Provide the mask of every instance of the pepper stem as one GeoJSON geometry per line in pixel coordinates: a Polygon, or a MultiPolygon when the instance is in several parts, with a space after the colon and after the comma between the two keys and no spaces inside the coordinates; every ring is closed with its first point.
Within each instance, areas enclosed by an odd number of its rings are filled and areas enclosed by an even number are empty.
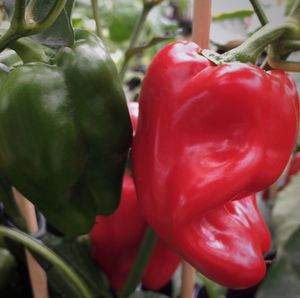
{"type": "Polygon", "coordinates": [[[91,0],[93,13],[94,18],[96,27],[96,32],[99,38],[102,39],[103,39],[103,36],[101,28],[101,20],[99,12],[99,9],[98,0],[91,0]]]}
{"type": "Polygon", "coordinates": [[[120,293],[119,298],[125,298],[129,297],[132,292],[134,292],[134,291],[142,278],[142,276],[150,258],[151,254],[156,243],[157,239],[156,235],[150,227],[148,227],[143,239],[143,241],[140,247],[134,263],[130,273],[126,281],[123,291],[120,293]]]}
{"type": "Polygon", "coordinates": [[[300,28],[298,22],[291,18],[285,18],[283,22],[279,24],[274,22],[269,23],[253,34],[251,37],[238,47],[231,50],[218,57],[219,64],[220,63],[237,61],[244,62],[248,62],[255,63],[256,60],[259,54],[261,54],[266,47],[276,40],[284,35],[288,38],[293,39],[299,38],[300,34],[300,28]]]}

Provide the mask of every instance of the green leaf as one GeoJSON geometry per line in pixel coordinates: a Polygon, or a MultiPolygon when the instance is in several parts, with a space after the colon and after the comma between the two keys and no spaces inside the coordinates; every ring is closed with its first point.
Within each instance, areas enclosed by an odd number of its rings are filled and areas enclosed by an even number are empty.
{"type": "MultiPolygon", "coordinates": [[[[67,46],[71,45],[74,41],[74,34],[71,22],[71,16],[74,3],[75,0],[68,0],[66,5],[61,14],[50,28],[43,32],[32,37],[34,39],[45,45],[52,47],[56,47],[67,46]]],[[[36,21],[43,19],[47,14],[57,0],[53,0],[43,1],[33,0],[29,5],[32,12],[33,18],[36,21]]]]}
{"type": "Polygon", "coordinates": [[[142,6],[140,1],[126,0],[115,0],[110,2],[111,4],[105,16],[108,26],[110,37],[111,40],[115,42],[122,42],[128,40],[130,37],[136,22],[138,18],[142,11],[142,6]]]}
{"type": "Polygon", "coordinates": [[[300,227],[300,195],[299,197],[300,189],[300,175],[298,175],[293,177],[289,183],[279,194],[274,206],[272,214],[272,218],[274,226],[274,230],[276,243],[279,249],[287,242],[296,229],[300,227]]]}
{"type": "MultiPolygon", "coordinates": [[[[55,252],[69,264],[86,283],[95,297],[111,297],[108,293],[108,289],[107,282],[103,274],[93,261],[88,236],[82,236],[74,239],[68,238],[62,238],[49,234],[48,234],[42,239],[45,244],[55,252]]],[[[59,283],[59,276],[52,275],[50,281],[52,286],[54,286],[57,292],[65,292],[64,283],[59,283]]]]}
{"type": "Polygon", "coordinates": [[[216,15],[212,17],[213,21],[220,21],[232,19],[238,19],[252,16],[254,12],[251,10],[238,10],[240,11],[236,11],[228,13],[224,13],[217,15],[216,15]]]}
{"type": "Polygon", "coordinates": [[[300,226],[288,240],[283,248],[279,257],[271,267],[263,283],[259,288],[257,293],[256,298],[265,298],[269,297],[276,298],[294,298],[299,297],[300,289],[300,226]]]}
{"type": "Polygon", "coordinates": [[[131,295],[130,294],[130,298],[167,298],[169,297],[162,294],[152,292],[148,291],[146,292],[136,292],[131,295]]]}

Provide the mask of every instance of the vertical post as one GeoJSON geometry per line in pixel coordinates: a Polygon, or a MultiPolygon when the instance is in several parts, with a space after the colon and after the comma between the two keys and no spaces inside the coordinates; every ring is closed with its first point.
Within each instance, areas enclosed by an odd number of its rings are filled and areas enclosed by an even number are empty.
{"type": "MultiPolygon", "coordinates": [[[[194,0],[193,15],[192,40],[196,43],[203,49],[207,49],[209,46],[209,41],[211,18],[211,0],[194,0]]],[[[195,269],[190,265],[187,262],[183,261],[182,266],[182,277],[181,298],[192,298],[194,295],[195,280],[196,278],[195,269]]]]}
{"type": "Polygon", "coordinates": [[[196,275],[195,270],[191,265],[184,261],[182,263],[182,271],[181,279],[182,281],[180,298],[193,298],[194,296],[194,292],[196,275]]]}
{"type": "Polygon", "coordinates": [[[192,36],[192,40],[199,45],[202,49],[207,49],[209,45],[210,26],[211,20],[211,0],[194,0],[193,17],[192,36]]]}
{"type": "MultiPolygon", "coordinates": [[[[33,295],[34,298],[48,298],[49,296],[48,294],[47,277],[45,272],[36,261],[31,254],[26,248],[25,253],[31,284],[33,295]]],[[[38,232],[38,225],[36,217],[35,209],[34,205],[15,189],[13,189],[14,196],[21,214],[25,220],[28,231],[33,234],[38,232]]]]}

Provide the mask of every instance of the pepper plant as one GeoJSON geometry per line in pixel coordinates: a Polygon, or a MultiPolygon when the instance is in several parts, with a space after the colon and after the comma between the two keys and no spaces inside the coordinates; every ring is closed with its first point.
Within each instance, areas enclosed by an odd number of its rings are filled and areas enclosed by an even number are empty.
{"type": "MultiPolygon", "coordinates": [[[[190,6],[187,1],[140,0],[132,1],[60,1],[18,0],[5,2],[9,26],[1,31],[0,48],[0,294],[9,297],[30,297],[31,293],[23,249],[27,248],[46,273],[49,286],[49,297],[163,297],[160,290],[170,281],[181,259],[188,261],[202,274],[200,284],[210,298],[218,297],[214,282],[229,289],[225,295],[230,296],[234,290],[255,287],[253,297],[280,297],[272,280],[283,283],[284,265],[292,263],[295,277],[298,273],[297,252],[299,238],[298,225],[284,243],[278,241],[278,250],[270,249],[271,237],[258,208],[256,194],[267,189],[280,178],[296,146],[299,121],[299,100],[295,83],[287,72],[300,70],[299,62],[289,60],[289,56],[300,49],[300,0],[287,1],[285,16],[280,20],[273,21],[268,19],[259,1],[250,1],[254,11],[235,13],[233,17],[248,17],[255,12],[262,26],[238,46],[227,49],[214,44],[216,50],[202,49],[193,42],[184,41],[177,16],[190,6]],[[39,232],[31,235],[26,218],[16,200],[16,190],[35,205],[39,232]],[[165,17],[168,23],[158,29],[151,20],[151,15],[159,14],[163,6],[174,13],[165,17]],[[278,253],[278,263],[275,259],[267,274],[267,252],[278,253]],[[82,16],[82,10],[96,24],[91,30],[82,16]],[[143,292],[134,292],[140,283],[143,292]],[[137,93],[130,92],[138,85],[137,93]]],[[[290,278],[290,291],[285,290],[285,297],[294,297],[297,287],[290,278]]],[[[275,216],[275,236],[278,229],[275,216]]],[[[270,211],[273,205],[266,201],[270,211]]]]}

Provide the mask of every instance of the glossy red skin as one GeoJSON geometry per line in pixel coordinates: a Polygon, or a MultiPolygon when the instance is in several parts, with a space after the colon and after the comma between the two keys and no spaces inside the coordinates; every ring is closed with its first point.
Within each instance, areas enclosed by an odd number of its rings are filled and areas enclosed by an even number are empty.
{"type": "MultiPolygon", "coordinates": [[[[148,69],[141,91],[138,126],[133,145],[133,172],[139,200],[145,217],[158,235],[172,246],[184,258],[208,277],[225,286],[232,288],[246,288],[259,282],[265,274],[263,255],[268,245],[261,246],[257,232],[262,230],[265,238],[269,240],[269,235],[262,221],[259,220],[259,228],[254,224],[251,229],[224,212],[224,205],[232,200],[236,200],[266,188],[278,178],[286,165],[295,142],[298,128],[299,112],[298,98],[294,82],[284,73],[278,70],[268,73],[253,65],[238,63],[225,64],[216,67],[199,54],[199,48],[193,43],[177,42],[169,45],[159,52],[148,69]]],[[[258,210],[248,217],[259,217],[258,210]]]]}
{"type": "MultiPolygon", "coordinates": [[[[147,223],[141,214],[136,195],[133,179],[129,176],[125,174],[123,184],[122,195],[120,205],[116,212],[112,215],[107,217],[97,215],[96,222],[90,234],[92,245],[94,259],[106,275],[112,288],[116,291],[122,290],[132,266],[147,227],[147,223]]],[[[162,241],[158,240],[144,274],[142,280],[143,284],[149,289],[155,290],[161,288],[169,281],[180,262],[179,256],[169,249],[162,241]]]]}

